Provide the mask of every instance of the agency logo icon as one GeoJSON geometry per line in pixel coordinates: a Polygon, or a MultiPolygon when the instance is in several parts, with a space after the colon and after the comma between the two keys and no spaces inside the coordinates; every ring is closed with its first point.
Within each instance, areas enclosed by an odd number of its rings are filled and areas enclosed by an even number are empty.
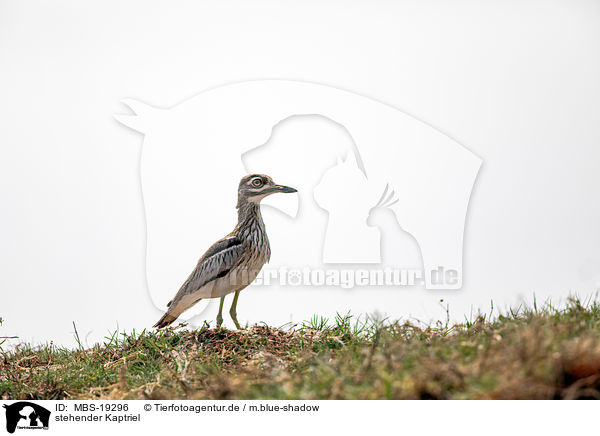
{"type": "Polygon", "coordinates": [[[48,429],[51,412],[45,408],[32,402],[22,401],[8,405],[4,405],[6,418],[6,428],[9,433],[14,433],[16,429],[48,429]]]}
{"type": "Polygon", "coordinates": [[[238,180],[246,173],[263,173],[298,189],[298,193],[278,200],[278,208],[294,219],[293,229],[278,235],[276,225],[268,222],[273,253],[282,253],[286,246],[274,246],[292,232],[294,237],[294,252],[285,257],[289,265],[320,266],[324,264],[380,264],[397,268],[422,268],[426,289],[458,289],[462,287],[463,236],[470,197],[482,160],[468,149],[431,126],[392,106],[352,92],[313,83],[277,80],[258,80],[223,86],[206,91],[169,109],[159,109],[135,100],[123,101],[135,114],[114,116],[121,123],[144,134],[141,158],[141,179],[147,227],[146,274],[151,295],[161,307],[195,264],[203,248],[210,245],[215,234],[227,234],[236,220],[233,211],[238,180]],[[311,119],[311,130],[296,122],[300,118],[311,119]],[[451,272],[452,280],[435,280],[443,272],[451,272]],[[223,219],[230,210],[231,220],[223,219]],[[280,205],[293,200],[295,204],[280,205]]]}

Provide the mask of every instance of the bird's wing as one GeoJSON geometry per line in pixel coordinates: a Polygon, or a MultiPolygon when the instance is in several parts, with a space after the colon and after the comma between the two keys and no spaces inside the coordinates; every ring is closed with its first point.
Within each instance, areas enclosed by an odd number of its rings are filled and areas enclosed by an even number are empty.
{"type": "Polygon", "coordinates": [[[241,257],[243,252],[243,242],[236,236],[229,236],[218,241],[210,247],[204,255],[199,260],[196,267],[179,290],[175,298],[167,305],[169,306],[186,295],[190,294],[216,279],[224,276],[237,264],[241,257]]]}

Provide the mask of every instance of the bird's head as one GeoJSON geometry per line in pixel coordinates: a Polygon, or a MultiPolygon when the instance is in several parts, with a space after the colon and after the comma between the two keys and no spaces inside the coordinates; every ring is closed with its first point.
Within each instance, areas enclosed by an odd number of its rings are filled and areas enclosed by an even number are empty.
{"type": "Polygon", "coordinates": [[[275,184],[269,176],[261,174],[251,174],[242,178],[239,184],[238,193],[238,209],[244,202],[249,202],[258,204],[263,198],[275,193],[293,193],[298,191],[296,189],[286,186],[275,184]]]}

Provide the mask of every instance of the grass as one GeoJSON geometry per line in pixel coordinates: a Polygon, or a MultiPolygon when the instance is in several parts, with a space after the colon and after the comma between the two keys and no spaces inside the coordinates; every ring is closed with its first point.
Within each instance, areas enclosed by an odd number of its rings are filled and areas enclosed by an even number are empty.
{"type": "Polygon", "coordinates": [[[557,399],[600,398],[600,302],[571,299],[563,309],[549,305],[518,308],[493,319],[482,313],[460,324],[439,323],[421,327],[411,323],[339,315],[332,321],[317,316],[301,325],[282,329],[259,324],[242,331],[210,329],[207,324],[195,332],[183,328],[110,335],[104,344],[85,350],[79,341],[76,349],[60,348],[50,344],[38,348],[23,344],[0,353],[0,399],[389,399],[557,399]]]}

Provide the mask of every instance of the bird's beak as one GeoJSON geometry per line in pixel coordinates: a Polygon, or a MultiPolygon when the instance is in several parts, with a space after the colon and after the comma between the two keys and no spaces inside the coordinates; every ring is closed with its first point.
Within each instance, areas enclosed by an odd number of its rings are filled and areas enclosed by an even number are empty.
{"type": "Polygon", "coordinates": [[[275,192],[288,193],[294,193],[298,191],[294,188],[286,186],[280,185],[276,185],[273,187],[275,192]]]}
{"type": "Polygon", "coordinates": [[[281,196],[277,195],[271,195],[269,194],[284,193],[297,193],[296,189],[290,187],[279,185],[272,185],[269,192],[266,197],[262,200],[261,204],[265,206],[273,208],[293,219],[297,217],[298,213],[299,203],[298,194],[281,196]]]}

